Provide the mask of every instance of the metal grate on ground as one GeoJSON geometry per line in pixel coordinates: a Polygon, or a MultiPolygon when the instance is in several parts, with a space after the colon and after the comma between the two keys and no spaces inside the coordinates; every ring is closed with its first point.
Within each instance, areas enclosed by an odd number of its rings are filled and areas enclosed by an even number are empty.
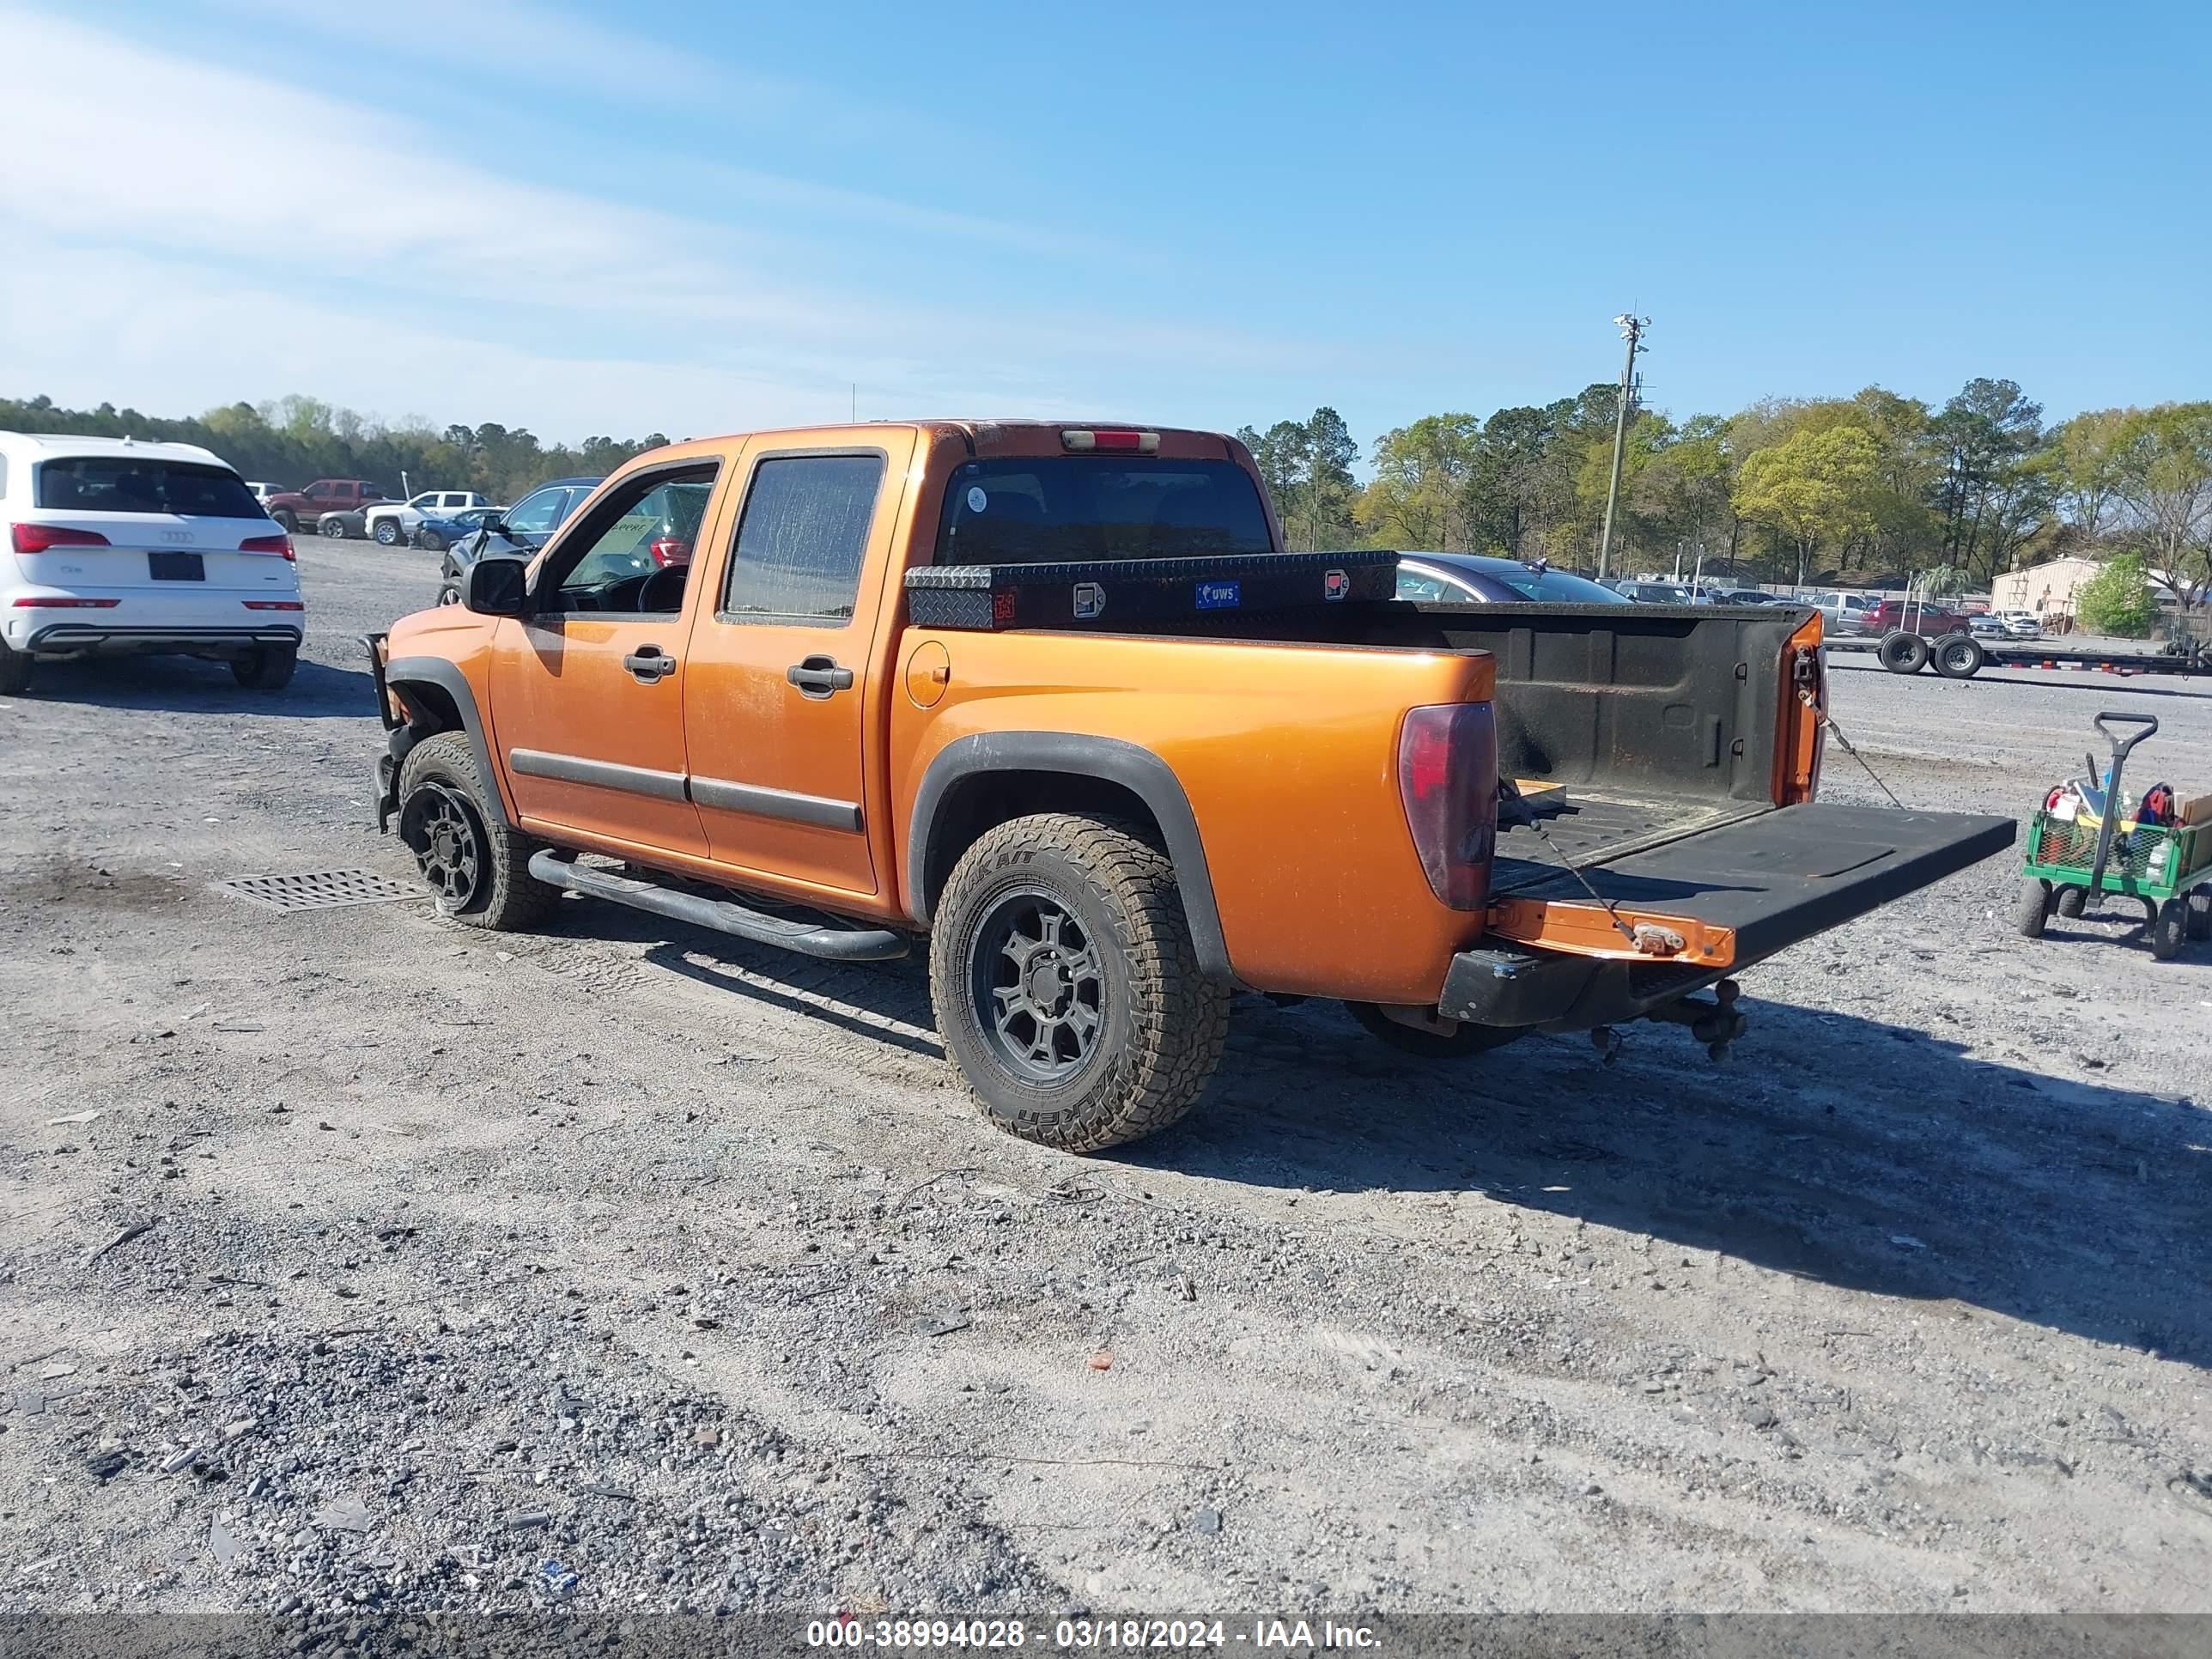
{"type": "Polygon", "coordinates": [[[397,881],[367,870],[345,869],[307,873],[243,877],[216,884],[218,890],[264,908],[285,912],[429,899],[433,896],[421,885],[397,881]]]}

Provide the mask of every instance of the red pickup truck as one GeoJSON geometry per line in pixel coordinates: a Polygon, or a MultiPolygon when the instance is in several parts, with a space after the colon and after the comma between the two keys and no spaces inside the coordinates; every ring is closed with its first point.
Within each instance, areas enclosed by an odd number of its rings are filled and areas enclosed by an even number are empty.
{"type": "Polygon", "coordinates": [[[273,493],[264,502],[264,510],[288,532],[297,532],[304,524],[311,531],[325,514],[358,510],[392,498],[380,485],[358,479],[318,479],[299,490],[273,493]]]}

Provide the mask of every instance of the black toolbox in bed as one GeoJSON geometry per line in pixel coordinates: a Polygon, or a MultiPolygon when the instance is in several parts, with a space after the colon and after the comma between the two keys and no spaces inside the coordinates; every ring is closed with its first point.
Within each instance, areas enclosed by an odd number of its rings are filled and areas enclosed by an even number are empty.
{"type": "Polygon", "coordinates": [[[1045,627],[1064,629],[1089,626],[1109,632],[1133,623],[1155,623],[1235,611],[1262,612],[1395,599],[1397,554],[1393,551],[1346,551],[991,565],[930,566],[909,570],[906,576],[908,620],[913,626],[981,630],[1045,627]]]}

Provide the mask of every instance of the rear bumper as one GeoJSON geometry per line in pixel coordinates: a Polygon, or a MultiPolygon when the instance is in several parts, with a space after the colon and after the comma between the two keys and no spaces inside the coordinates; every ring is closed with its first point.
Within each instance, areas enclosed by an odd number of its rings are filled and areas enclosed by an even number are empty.
{"type": "Polygon", "coordinates": [[[29,627],[17,649],[37,654],[118,654],[211,652],[242,652],[265,646],[288,646],[296,648],[302,641],[302,628],[296,623],[223,628],[185,626],[167,627],[75,623],[50,623],[29,627]]]}
{"type": "MultiPolygon", "coordinates": [[[[1630,1020],[2008,848],[2018,830],[2011,818],[1810,804],[1762,814],[1583,871],[1603,897],[1640,912],[1678,915],[1734,932],[1734,959],[1727,965],[1599,960],[1507,945],[1464,951],[1453,959],[1437,1007],[1442,1016],[1484,1024],[1570,1030],[1630,1020]]],[[[1533,893],[1566,902],[1588,899],[1579,883],[1565,872],[1533,893]]]]}

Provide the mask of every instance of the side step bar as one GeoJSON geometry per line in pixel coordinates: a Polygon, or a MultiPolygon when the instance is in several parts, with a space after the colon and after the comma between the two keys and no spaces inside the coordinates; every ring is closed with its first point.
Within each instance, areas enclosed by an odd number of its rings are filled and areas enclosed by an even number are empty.
{"type": "Polygon", "coordinates": [[[909,945],[903,936],[887,929],[811,925],[759,912],[732,901],[709,899],[600,868],[581,866],[549,848],[534,854],[527,866],[531,875],[540,881],[589,896],[608,900],[738,938],[818,957],[847,962],[889,960],[907,956],[909,945]]]}

